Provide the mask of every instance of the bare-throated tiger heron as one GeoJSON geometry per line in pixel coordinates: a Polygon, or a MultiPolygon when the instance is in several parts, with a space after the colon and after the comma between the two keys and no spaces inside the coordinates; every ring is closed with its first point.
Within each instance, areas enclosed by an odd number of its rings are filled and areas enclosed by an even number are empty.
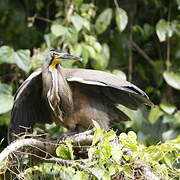
{"type": "Polygon", "coordinates": [[[60,123],[70,129],[74,129],[80,127],[86,129],[93,127],[93,120],[97,121],[102,128],[108,129],[110,122],[128,120],[128,117],[116,107],[119,103],[131,109],[136,110],[140,105],[144,104],[152,106],[152,104],[147,95],[140,89],[131,83],[122,79],[119,77],[109,73],[95,70],[81,69],[65,69],[60,66],[60,62],[63,60],[70,60],[68,59],[80,60],[80,58],[66,53],[59,50],[51,50],[48,54],[44,68],[36,70],[27,78],[16,92],[14,105],[12,111],[12,118],[9,129],[9,136],[10,142],[15,139],[12,134],[18,134],[26,130],[22,127],[31,127],[36,123],[48,123],[53,122],[60,123]]]}

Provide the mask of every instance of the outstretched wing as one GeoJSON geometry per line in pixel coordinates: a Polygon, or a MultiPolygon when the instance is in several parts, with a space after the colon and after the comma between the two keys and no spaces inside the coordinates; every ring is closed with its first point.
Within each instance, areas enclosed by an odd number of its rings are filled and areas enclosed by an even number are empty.
{"type": "Polygon", "coordinates": [[[135,110],[143,104],[150,105],[148,106],[153,106],[153,104],[149,99],[145,92],[144,92],[136,86],[129,82],[122,79],[115,75],[106,72],[94,70],[80,69],[62,69],[62,73],[63,75],[69,83],[72,82],[76,82],[84,84],[92,85],[93,86],[97,86],[101,87],[101,92],[111,100],[115,104],[121,104],[131,109],[135,110]]]}
{"type": "Polygon", "coordinates": [[[16,138],[12,135],[15,134],[19,134],[26,131],[25,127],[29,130],[27,131],[31,130],[32,126],[36,123],[43,123],[50,122],[50,117],[49,112],[44,101],[42,97],[42,73],[40,69],[38,69],[29,76],[18,89],[15,95],[15,100],[11,115],[11,120],[9,128],[8,137],[9,135],[9,142],[13,141],[16,138]]]}

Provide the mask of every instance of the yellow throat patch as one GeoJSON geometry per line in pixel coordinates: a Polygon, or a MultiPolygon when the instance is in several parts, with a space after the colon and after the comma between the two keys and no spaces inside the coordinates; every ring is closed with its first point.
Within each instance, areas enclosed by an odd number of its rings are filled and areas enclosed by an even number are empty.
{"type": "Polygon", "coordinates": [[[49,67],[51,68],[49,69],[53,69],[57,66],[56,65],[60,63],[60,60],[58,59],[53,59],[49,67]]]}

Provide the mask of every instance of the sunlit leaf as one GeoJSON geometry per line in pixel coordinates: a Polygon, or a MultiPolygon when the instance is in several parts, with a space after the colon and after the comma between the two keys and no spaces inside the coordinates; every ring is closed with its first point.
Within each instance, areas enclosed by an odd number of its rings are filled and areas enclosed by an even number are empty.
{"type": "Polygon", "coordinates": [[[132,131],[129,131],[128,134],[129,139],[130,138],[133,143],[136,143],[137,137],[136,133],[132,131]]]}
{"type": "Polygon", "coordinates": [[[86,48],[89,53],[90,57],[92,58],[96,58],[96,56],[97,56],[95,51],[93,47],[88,45],[85,45],[82,47],[86,48]]]}
{"type": "Polygon", "coordinates": [[[164,123],[168,123],[172,122],[176,120],[174,116],[174,115],[167,114],[163,116],[162,122],[164,123]]]}
{"type": "Polygon", "coordinates": [[[29,64],[30,60],[30,50],[20,50],[22,49],[19,50],[14,53],[14,57],[13,57],[15,62],[19,68],[20,68],[27,73],[29,72],[30,68],[29,64]]]}
{"type": "Polygon", "coordinates": [[[14,102],[14,97],[13,99],[12,92],[10,86],[9,86],[5,84],[0,84],[0,114],[6,113],[7,112],[11,110],[14,102]]]}
{"type": "Polygon", "coordinates": [[[96,54],[96,55],[93,62],[92,63],[93,68],[99,70],[105,70],[107,68],[109,61],[110,53],[109,46],[107,44],[103,44],[102,47],[102,48],[101,52],[96,54]]]}
{"type": "Polygon", "coordinates": [[[80,7],[82,5],[83,1],[84,0],[75,0],[75,4],[80,7]]]}
{"type": "Polygon", "coordinates": [[[107,28],[111,22],[112,16],[112,9],[110,8],[108,8],[104,10],[98,17],[95,23],[95,28],[98,34],[100,34],[104,32],[107,28]]]}
{"type": "Polygon", "coordinates": [[[14,51],[11,47],[7,46],[4,46],[0,47],[0,63],[13,63],[17,64],[18,67],[27,73],[29,72],[30,68],[29,64],[30,60],[30,50],[24,49],[26,50],[22,49],[18,50],[19,51],[14,51]]]}
{"type": "MultiPolygon", "coordinates": [[[[71,27],[70,29],[70,27],[66,29],[67,31],[64,35],[68,40],[69,41],[73,44],[77,43],[78,39],[78,33],[75,27],[71,27]]],[[[65,42],[64,45],[65,47],[65,42]]],[[[68,43],[67,44],[68,46],[68,43]]]]}
{"type": "Polygon", "coordinates": [[[71,159],[71,155],[69,149],[66,145],[63,144],[61,145],[56,148],[56,152],[57,156],[63,159],[67,159],[65,160],[70,159],[71,159]]]}
{"type": "Polygon", "coordinates": [[[69,138],[68,137],[65,141],[67,147],[68,147],[70,155],[71,160],[74,160],[73,148],[72,144],[72,140],[69,138]]]}
{"type": "Polygon", "coordinates": [[[82,28],[83,22],[83,18],[82,17],[78,15],[73,15],[75,16],[71,16],[71,21],[75,27],[77,31],[80,31],[82,28]]]}
{"type": "Polygon", "coordinates": [[[176,0],[176,2],[178,6],[178,10],[180,10],[180,0],[176,0]]]}
{"type": "MultiPolygon", "coordinates": [[[[82,48],[82,55],[83,61],[82,62],[85,67],[87,63],[90,55],[88,50],[86,48],[82,48]]],[[[84,46],[85,45],[81,46],[84,47],[84,46]]]]}
{"type": "Polygon", "coordinates": [[[163,76],[165,80],[168,84],[169,85],[176,89],[179,89],[180,91],[180,73],[177,73],[168,71],[164,71],[163,76]]]}
{"type": "Polygon", "coordinates": [[[97,142],[101,140],[103,136],[103,131],[104,133],[103,129],[97,129],[94,134],[92,145],[95,145],[97,142]]]}
{"type": "Polygon", "coordinates": [[[51,31],[54,35],[58,37],[59,36],[65,35],[68,31],[67,28],[59,24],[53,24],[51,27],[51,31]]]}
{"type": "Polygon", "coordinates": [[[106,145],[102,145],[101,148],[100,153],[99,151],[100,162],[98,162],[102,165],[104,165],[106,162],[107,164],[107,162],[111,156],[112,154],[112,148],[110,144],[104,144],[106,145]]]}
{"type": "Polygon", "coordinates": [[[70,48],[70,53],[76,56],[81,56],[82,52],[82,48],[81,44],[76,44],[75,46],[70,48]]]}
{"type": "Polygon", "coordinates": [[[94,168],[96,167],[92,168],[88,168],[89,171],[99,180],[103,177],[104,173],[104,170],[99,168],[94,168]]]}
{"type": "Polygon", "coordinates": [[[13,48],[12,48],[8,46],[1,46],[0,49],[0,64],[3,63],[15,63],[14,61],[13,54],[14,56],[14,52],[13,48]]]}
{"type": "Polygon", "coordinates": [[[102,48],[101,44],[99,42],[95,42],[94,44],[94,48],[99,54],[101,52],[102,48]]]}
{"type": "Polygon", "coordinates": [[[162,42],[166,40],[166,34],[168,26],[168,24],[165,20],[161,20],[157,23],[156,28],[156,32],[160,41],[162,42]]]}
{"type": "Polygon", "coordinates": [[[163,19],[161,19],[156,25],[156,32],[160,41],[161,42],[165,41],[167,37],[171,37],[173,34],[173,29],[171,25],[170,26],[170,22],[168,22],[163,19]]]}
{"type": "Polygon", "coordinates": [[[161,103],[160,106],[161,109],[165,112],[169,114],[171,114],[175,111],[176,107],[174,105],[167,103],[161,103]]]}
{"type": "Polygon", "coordinates": [[[159,117],[163,115],[165,113],[157,106],[151,109],[149,114],[148,119],[151,124],[154,124],[159,118],[159,117]]]}
{"type": "Polygon", "coordinates": [[[126,27],[128,22],[128,17],[126,11],[120,8],[116,8],[116,15],[115,13],[116,16],[115,17],[118,28],[121,33],[126,27]]]}
{"type": "Polygon", "coordinates": [[[7,112],[11,110],[13,105],[14,100],[13,102],[13,96],[4,94],[0,94],[0,103],[1,101],[0,106],[0,114],[6,113],[7,112]]]}
{"type": "Polygon", "coordinates": [[[83,25],[89,32],[91,29],[91,25],[89,21],[85,19],[83,21],[83,25]]]}
{"type": "Polygon", "coordinates": [[[72,178],[72,180],[88,180],[88,177],[84,171],[77,171],[76,173],[72,178]]]}
{"type": "Polygon", "coordinates": [[[121,148],[119,144],[118,146],[117,144],[113,146],[112,149],[112,158],[113,158],[115,162],[119,163],[119,162],[122,157],[123,153],[121,148]]]}
{"type": "Polygon", "coordinates": [[[120,77],[121,79],[126,80],[127,80],[127,79],[126,75],[123,71],[119,70],[116,69],[112,71],[112,73],[120,77]]]}
{"type": "Polygon", "coordinates": [[[180,111],[177,111],[174,115],[176,119],[180,122],[180,111]]]}
{"type": "Polygon", "coordinates": [[[110,56],[110,50],[108,44],[104,43],[102,46],[102,53],[104,57],[108,60],[109,60],[110,56]]]}

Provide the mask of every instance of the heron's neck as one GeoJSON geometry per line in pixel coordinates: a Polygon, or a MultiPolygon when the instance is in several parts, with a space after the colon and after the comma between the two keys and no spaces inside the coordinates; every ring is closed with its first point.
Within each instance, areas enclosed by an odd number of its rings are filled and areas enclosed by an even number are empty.
{"type": "MultiPolygon", "coordinates": [[[[63,112],[70,111],[73,106],[72,105],[72,94],[69,86],[66,80],[61,72],[61,67],[59,66],[55,67],[57,68],[52,69],[48,69],[48,73],[47,73],[49,77],[48,76],[47,81],[52,81],[50,82],[45,82],[45,83],[48,87],[47,98],[50,106],[55,116],[56,120],[55,120],[56,122],[61,121],[63,121],[63,112]]],[[[43,78],[43,81],[46,81],[46,78],[43,78]]]]}

